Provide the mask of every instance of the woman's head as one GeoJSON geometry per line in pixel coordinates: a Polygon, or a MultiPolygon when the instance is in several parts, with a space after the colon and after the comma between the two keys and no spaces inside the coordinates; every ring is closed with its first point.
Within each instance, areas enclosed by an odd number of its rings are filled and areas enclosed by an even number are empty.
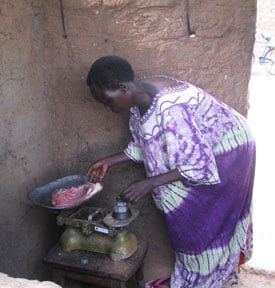
{"type": "Polygon", "coordinates": [[[106,56],[101,58],[100,58],[93,63],[88,74],[87,79],[87,84],[91,89],[91,87],[112,90],[119,89],[119,84],[132,81],[134,80],[134,73],[132,68],[128,61],[120,57],[116,56],[106,56]]]}
{"type": "Polygon", "coordinates": [[[134,80],[134,73],[132,68],[130,64],[124,59],[120,57],[116,56],[105,56],[95,61],[91,67],[87,77],[87,83],[90,89],[92,96],[98,101],[108,107],[114,112],[123,112],[128,111],[133,105],[133,97],[132,90],[128,88],[130,87],[134,80]]]}

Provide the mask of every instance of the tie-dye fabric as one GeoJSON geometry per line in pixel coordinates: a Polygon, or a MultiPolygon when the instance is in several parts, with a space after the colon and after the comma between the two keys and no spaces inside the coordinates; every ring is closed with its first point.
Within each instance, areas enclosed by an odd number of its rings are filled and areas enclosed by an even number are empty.
{"type": "Polygon", "coordinates": [[[177,168],[184,177],[184,181],[178,181],[155,188],[152,194],[157,207],[162,210],[165,216],[169,233],[176,257],[176,262],[171,278],[171,287],[176,288],[193,287],[203,288],[207,287],[218,288],[236,283],[240,252],[244,253],[246,261],[250,258],[252,247],[252,231],[251,206],[255,164],[255,143],[244,118],[231,108],[202,90],[186,82],[179,81],[179,86],[164,89],[154,97],[152,104],[146,114],[141,117],[137,107],[131,108],[130,129],[133,139],[124,151],[126,155],[136,162],[143,162],[148,177],[161,174],[177,168]]]}

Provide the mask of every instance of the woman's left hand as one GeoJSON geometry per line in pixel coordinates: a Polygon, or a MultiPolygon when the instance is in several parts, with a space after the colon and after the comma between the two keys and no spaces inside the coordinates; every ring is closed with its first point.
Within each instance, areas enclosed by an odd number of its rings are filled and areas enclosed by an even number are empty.
{"type": "Polygon", "coordinates": [[[151,179],[146,179],[132,184],[125,190],[120,194],[120,197],[126,200],[126,201],[133,202],[133,203],[138,201],[148,193],[154,188],[154,186],[150,180],[151,179]]]}
{"type": "Polygon", "coordinates": [[[128,201],[132,202],[136,202],[146,195],[148,193],[153,189],[162,185],[170,183],[179,180],[183,180],[184,178],[183,177],[177,169],[172,170],[166,173],[150,177],[146,179],[132,184],[124,191],[120,194],[120,198],[121,197],[128,201]]]}

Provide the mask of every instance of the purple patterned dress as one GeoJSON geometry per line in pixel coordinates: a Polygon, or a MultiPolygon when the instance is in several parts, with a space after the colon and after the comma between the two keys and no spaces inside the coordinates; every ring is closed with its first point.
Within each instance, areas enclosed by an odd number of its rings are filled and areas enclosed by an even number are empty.
{"type": "Polygon", "coordinates": [[[228,106],[202,90],[186,82],[177,80],[180,85],[164,89],[155,96],[149,110],[141,117],[137,107],[133,107],[131,111],[130,126],[133,140],[123,152],[135,162],[143,162],[148,177],[165,173],[176,168],[183,176],[184,180],[171,183],[154,189],[153,198],[157,207],[164,212],[170,238],[176,255],[175,267],[171,276],[171,287],[176,288],[190,287],[211,288],[224,287],[236,283],[240,252],[244,253],[246,262],[251,256],[252,244],[252,231],[251,206],[255,164],[255,143],[244,117],[228,106]]]}

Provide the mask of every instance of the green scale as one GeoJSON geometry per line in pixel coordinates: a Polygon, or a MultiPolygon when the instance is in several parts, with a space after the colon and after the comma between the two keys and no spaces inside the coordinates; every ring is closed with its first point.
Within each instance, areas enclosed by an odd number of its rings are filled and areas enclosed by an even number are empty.
{"type": "Polygon", "coordinates": [[[139,214],[138,210],[134,208],[130,209],[127,204],[127,203],[118,199],[114,207],[113,211],[106,209],[90,207],[82,207],[76,213],[64,212],[57,216],[57,225],[67,225],[60,239],[61,248],[65,251],[80,250],[85,250],[100,253],[108,254],[113,261],[118,261],[129,258],[137,250],[138,244],[137,237],[128,230],[129,225],[139,214]]]}

